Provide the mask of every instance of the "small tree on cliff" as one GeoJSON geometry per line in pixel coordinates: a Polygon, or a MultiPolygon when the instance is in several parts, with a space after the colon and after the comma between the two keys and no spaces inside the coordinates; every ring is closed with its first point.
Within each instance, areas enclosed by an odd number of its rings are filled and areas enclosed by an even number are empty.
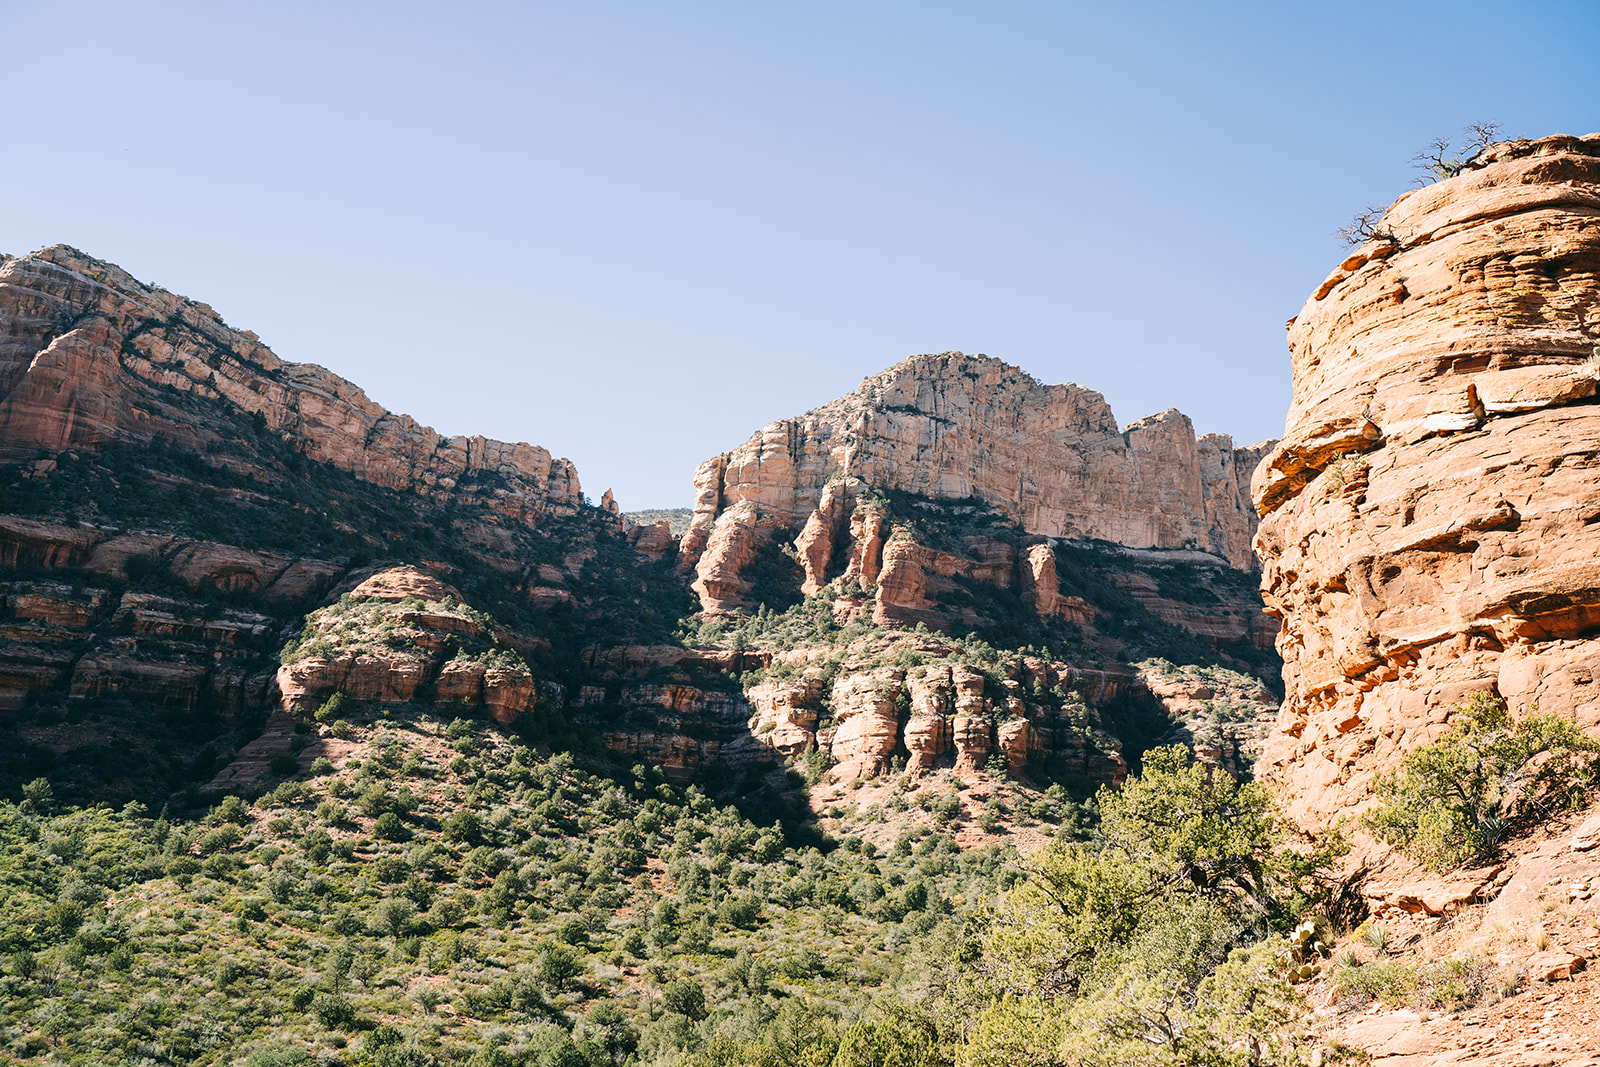
{"type": "Polygon", "coordinates": [[[1465,128],[1466,142],[1454,151],[1448,138],[1440,138],[1430,143],[1429,147],[1412,158],[1413,165],[1424,171],[1426,176],[1418,179],[1419,184],[1425,185],[1459,175],[1474,166],[1487,148],[1498,140],[1500,124],[1496,122],[1470,124],[1465,128]]]}

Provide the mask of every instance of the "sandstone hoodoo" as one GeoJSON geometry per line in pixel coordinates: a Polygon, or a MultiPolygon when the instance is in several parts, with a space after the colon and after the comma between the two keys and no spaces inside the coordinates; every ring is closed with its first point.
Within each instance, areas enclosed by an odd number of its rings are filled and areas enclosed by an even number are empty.
{"type": "Polygon", "coordinates": [[[1255,543],[1263,561],[1262,590],[1270,610],[1281,617],[1286,699],[1262,769],[1286,783],[1298,819],[1312,827],[1365,801],[1375,772],[1444,732],[1449,709],[1474,691],[1493,690],[1517,709],[1536,705],[1591,730],[1600,725],[1594,678],[1600,670],[1600,541],[1594,531],[1600,511],[1600,406],[1595,405],[1600,356],[1600,135],[1509,142],[1490,147],[1467,172],[1402,196],[1291,321],[1295,395],[1282,441],[1256,471],[1252,493],[1263,517],[1255,543]]]}

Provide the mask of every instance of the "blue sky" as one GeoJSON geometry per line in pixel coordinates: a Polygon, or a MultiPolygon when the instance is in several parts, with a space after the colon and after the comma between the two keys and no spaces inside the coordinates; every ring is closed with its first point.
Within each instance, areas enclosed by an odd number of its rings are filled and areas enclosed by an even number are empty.
{"type": "Polygon", "coordinates": [[[15,254],[63,241],[217,308],[232,325],[254,329],[282,358],[320,363],[441,431],[532,441],[573,460],[591,497],[612,486],[624,508],[687,506],[693,467],[772,420],[809,410],[908,354],[955,349],[1001,357],[1047,382],[1073,381],[1105,393],[1122,423],[1176,405],[1206,431],[1249,442],[1279,434],[1290,393],[1283,325],[1342,254],[1333,232],[1367,203],[1387,203],[1413,184],[1412,154],[1471,122],[1497,120],[1511,136],[1600,131],[1600,3],[1051,3],[61,4],[0,1],[0,63],[6,71],[6,160],[0,174],[0,250],[15,254]]]}

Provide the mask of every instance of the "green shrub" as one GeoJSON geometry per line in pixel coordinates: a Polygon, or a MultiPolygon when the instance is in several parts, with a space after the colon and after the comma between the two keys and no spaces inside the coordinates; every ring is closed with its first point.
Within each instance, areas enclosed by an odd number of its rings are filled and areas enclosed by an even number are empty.
{"type": "Polygon", "coordinates": [[[692,1020],[698,1021],[706,1018],[708,1014],[704,990],[697,982],[689,979],[678,979],[669,983],[663,990],[661,1004],[663,1011],[683,1015],[692,1020]]]}
{"type": "Polygon", "coordinates": [[[400,817],[392,811],[388,811],[379,816],[374,824],[373,836],[381,840],[394,841],[400,841],[406,839],[408,833],[400,817]]]}
{"type": "Polygon", "coordinates": [[[322,1025],[330,1029],[346,1029],[352,1027],[356,1021],[356,1012],[350,1002],[343,997],[335,994],[319,993],[314,998],[311,1005],[312,1013],[322,1025]]]}
{"type": "Polygon", "coordinates": [[[337,691],[330,696],[317,710],[314,715],[315,721],[323,723],[340,720],[351,711],[349,698],[341,691],[337,691]]]}
{"type": "Polygon", "coordinates": [[[475,812],[468,810],[461,810],[453,813],[444,820],[442,828],[442,837],[447,841],[454,843],[476,843],[482,839],[482,821],[475,812]]]}
{"type": "Polygon", "coordinates": [[[254,1050],[240,1062],[241,1067],[310,1067],[315,1061],[301,1048],[267,1048],[254,1050]]]}
{"type": "Polygon", "coordinates": [[[1409,1006],[1424,1010],[1457,1011],[1475,1004],[1485,991],[1490,968],[1485,962],[1476,958],[1446,959],[1429,963],[1409,964],[1397,961],[1379,961],[1357,966],[1340,966],[1334,976],[1334,983],[1341,998],[1361,1002],[1375,1000],[1391,1006],[1409,1006]]]}
{"type": "Polygon", "coordinates": [[[1378,776],[1373,787],[1380,803],[1363,817],[1362,826],[1430,869],[1441,870],[1492,857],[1508,834],[1582,803],[1595,779],[1598,744],[1585,736],[1575,725],[1552,714],[1531,712],[1519,720],[1511,717],[1504,700],[1484,690],[1453,710],[1454,726],[1436,742],[1413,749],[1392,774],[1378,776]]]}
{"type": "Polygon", "coordinates": [[[539,953],[536,964],[539,979],[549,989],[559,991],[565,988],[569,982],[583,974],[587,969],[576,954],[564,946],[558,944],[545,946],[539,953]]]}
{"type": "Polygon", "coordinates": [[[230,795],[223,798],[212,811],[209,821],[221,824],[241,824],[248,821],[249,816],[248,807],[242,799],[235,795],[230,795]]]}

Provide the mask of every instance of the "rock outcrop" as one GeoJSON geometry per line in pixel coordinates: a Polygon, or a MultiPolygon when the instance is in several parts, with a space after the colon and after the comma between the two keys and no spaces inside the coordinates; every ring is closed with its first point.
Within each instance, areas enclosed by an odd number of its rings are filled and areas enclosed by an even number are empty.
{"type": "Polygon", "coordinates": [[[1266,604],[1284,623],[1278,638],[1288,694],[1261,768],[1287,785],[1297,819],[1311,827],[1364,802],[1374,773],[1446,730],[1452,706],[1479,689],[1577,721],[1585,730],[1600,727],[1595,678],[1600,674],[1600,482],[1600,406],[1595,403],[1600,354],[1600,135],[1511,142],[1489,148],[1468,172],[1406,194],[1390,207],[1372,239],[1353,251],[1323,283],[1289,327],[1295,390],[1283,440],[1257,470],[1252,492],[1263,519],[1256,540],[1266,604]]]}
{"type": "Polygon", "coordinates": [[[439,708],[483,708],[498,722],[508,725],[537,706],[560,707],[564,689],[553,681],[538,679],[512,646],[513,636],[461,601],[460,593],[436,577],[410,566],[386,569],[366,578],[334,604],[308,615],[300,639],[284,649],[275,679],[284,711],[307,717],[335,692],[360,701],[401,702],[430,698],[439,708]]]}
{"type": "Polygon", "coordinates": [[[345,571],[330,561],[291,558],[174,536],[125,534],[83,526],[71,527],[0,515],[0,566],[20,577],[0,583],[0,711],[18,709],[53,691],[78,700],[115,696],[174,711],[215,715],[230,723],[267,707],[272,656],[293,613],[329,589],[345,571]],[[153,593],[121,588],[132,559],[166,584],[188,593],[153,593]],[[218,594],[234,594],[234,603],[217,603],[218,594]],[[239,593],[251,594],[248,604],[239,602],[239,593]]]}
{"type": "Polygon", "coordinates": [[[473,503],[526,523],[554,514],[574,514],[583,502],[573,465],[532,444],[510,444],[475,436],[444,437],[406,416],[388,412],[351,383],[316,365],[282,362],[251,331],[231,329],[211,308],[138,281],[122,269],[59,244],[22,257],[0,257],[0,462],[30,460],[43,453],[116,444],[144,445],[156,439],[202,455],[229,434],[214,416],[217,409],[190,402],[208,400],[277,434],[309,459],[322,461],[377,485],[419,493],[444,504],[473,503]]]}
{"type": "Polygon", "coordinates": [[[1131,675],[1114,671],[1081,670],[1033,656],[1008,657],[1000,684],[971,665],[946,660],[951,648],[938,636],[904,637],[883,646],[870,642],[850,656],[831,678],[814,668],[799,677],[757,685],[749,690],[749,734],[764,746],[788,757],[817,748],[834,764],[837,779],[872,778],[902,767],[914,778],[943,765],[968,778],[986,769],[992,755],[999,755],[1015,773],[1042,757],[1053,761],[1062,770],[1102,784],[1119,782],[1127,769],[1119,742],[1104,731],[1094,707],[1130,693],[1139,683],[1131,675]],[[907,656],[934,661],[909,668],[880,663],[890,646],[907,656]]]}
{"type": "MultiPolygon", "coordinates": [[[[898,490],[944,501],[976,498],[1000,511],[1031,534],[1053,538],[1101,539],[1135,547],[1200,548],[1244,569],[1255,567],[1249,544],[1256,520],[1247,495],[1248,475],[1268,446],[1235,449],[1225,435],[1195,437],[1189,418],[1172,409],[1120,429],[1102,395],[1072,384],[1045,386],[1018,369],[989,357],[946,353],[913,357],[863,382],[855,392],[804,416],[769,424],[741,447],[702,463],[695,476],[695,523],[701,527],[749,522],[800,529],[821,511],[820,523],[839,536],[839,517],[828,512],[830,488],[847,478],[878,490],[898,490]]],[[[685,556],[696,556],[705,536],[717,540],[713,531],[685,541],[685,556]]]]}

